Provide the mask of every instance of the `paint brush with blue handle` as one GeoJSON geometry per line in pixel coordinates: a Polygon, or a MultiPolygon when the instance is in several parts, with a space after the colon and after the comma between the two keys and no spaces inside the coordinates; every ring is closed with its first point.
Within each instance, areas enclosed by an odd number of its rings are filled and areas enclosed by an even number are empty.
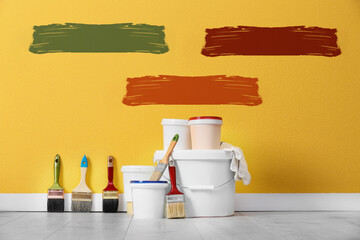
{"type": "Polygon", "coordinates": [[[88,162],[86,157],[85,154],[81,162],[81,179],[79,184],[72,192],[72,211],[77,212],[89,212],[91,211],[92,201],[92,192],[86,183],[86,175],[88,164],[88,162]]]}

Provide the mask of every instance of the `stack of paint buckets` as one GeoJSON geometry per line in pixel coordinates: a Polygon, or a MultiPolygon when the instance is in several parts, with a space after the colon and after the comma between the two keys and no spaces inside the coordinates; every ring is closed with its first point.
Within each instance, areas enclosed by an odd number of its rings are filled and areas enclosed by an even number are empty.
{"type": "MultiPolygon", "coordinates": [[[[186,217],[199,217],[228,216],[234,214],[235,204],[235,189],[234,174],[230,169],[230,165],[232,157],[232,153],[220,149],[222,118],[210,116],[203,116],[199,117],[193,117],[188,120],[180,119],[162,119],[164,150],[159,150],[154,153],[154,163],[162,159],[174,135],[179,133],[179,140],[171,156],[175,163],[177,184],[180,191],[184,193],[185,197],[185,213],[186,217]]],[[[141,198],[140,191],[152,191],[148,188],[139,190],[139,185],[132,184],[132,195],[129,185],[128,178],[137,179],[126,172],[132,167],[124,166],[122,170],[124,174],[125,194],[126,201],[133,201],[134,208],[142,208],[143,203],[137,204],[137,199],[141,198]]],[[[168,170],[166,169],[161,180],[164,181],[162,187],[157,186],[157,190],[152,192],[158,197],[158,201],[164,201],[165,195],[169,190],[169,184],[170,180],[168,170]]],[[[143,218],[162,218],[164,211],[164,205],[159,206],[158,209],[154,210],[157,214],[144,211],[134,213],[134,217],[143,218]]],[[[152,172],[153,168],[147,167],[148,171],[144,173],[141,180],[149,179],[152,172]]]]}

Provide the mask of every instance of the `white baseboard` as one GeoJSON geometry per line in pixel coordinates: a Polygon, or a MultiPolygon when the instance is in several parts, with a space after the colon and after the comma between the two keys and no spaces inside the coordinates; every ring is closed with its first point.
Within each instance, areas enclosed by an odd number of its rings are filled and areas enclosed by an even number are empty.
{"type": "MultiPolygon", "coordinates": [[[[16,193],[6,194],[2,193],[4,194],[0,194],[0,211],[47,211],[47,193],[16,193]]],[[[102,193],[94,193],[92,200],[92,211],[102,211],[102,193]]],[[[64,203],[65,211],[71,211],[71,193],[65,193],[65,199],[64,203]]],[[[119,194],[119,206],[118,211],[126,211],[126,207],[124,198],[124,194],[119,194]]]]}
{"type": "MultiPolygon", "coordinates": [[[[360,210],[360,193],[237,193],[235,199],[236,211],[337,211],[360,210]]],[[[21,193],[4,193],[0,195],[0,211],[47,211],[47,193],[29,193],[25,194],[21,193]]],[[[93,198],[92,211],[102,211],[102,193],[94,193],[93,198]]],[[[67,193],[65,196],[65,211],[71,211],[71,193],[67,193]]],[[[119,211],[126,211],[126,206],[123,194],[119,194],[119,211]]]]}
{"type": "Polygon", "coordinates": [[[236,211],[337,211],[360,210],[360,193],[258,193],[260,194],[255,193],[241,194],[236,194],[236,211]]]}

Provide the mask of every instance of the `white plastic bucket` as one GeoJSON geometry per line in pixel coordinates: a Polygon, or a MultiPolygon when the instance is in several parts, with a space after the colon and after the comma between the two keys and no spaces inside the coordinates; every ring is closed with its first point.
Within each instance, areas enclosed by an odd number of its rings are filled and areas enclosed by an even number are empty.
{"type": "Polygon", "coordinates": [[[218,117],[203,116],[201,117],[193,117],[189,119],[189,121],[191,136],[192,149],[220,149],[221,132],[222,118],[218,117]]]}
{"type": "MultiPolygon", "coordinates": [[[[154,170],[154,167],[152,166],[131,165],[130,165],[124,165],[126,166],[122,166],[121,171],[123,174],[124,194],[125,203],[132,202],[132,197],[130,183],[131,180],[149,180],[154,170]]],[[[127,204],[124,205],[127,206],[127,204]]]]}
{"type": "MultiPolygon", "coordinates": [[[[183,192],[185,196],[185,209],[186,217],[194,217],[227,216],[233,215],[235,210],[235,185],[234,174],[230,169],[230,165],[233,153],[222,150],[178,150],[173,152],[172,156],[175,162],[176,170],[177,183],[179,190],[183,192]]],[[[161,160],[166,151],[155,151],[154,158],[154,162],[161,160]]],[[[163,175],[163,179],[168,180],[169,178],[168,170],[166,169],[163,175]]]]}
{"type": "Polygon", "coordinates": [[[135,218],[150,219],[158,219],[164,217],[165,205],[165,195],[167,194],[169,185],[166,181],[131,181],[130,185],[131,185],[133,204],[133,210],[135,218]]]}
{"type": "Polygon", "coordinates": [[[164,150],[167,150],[171,141],[175,135],[175,134],[179,134],[179,139],[174,149],[175,150],[191,149],[191,144],[190,129],[188,124],[188,120],[180,119],[162,119],[161,125],[162,123],[163,127],[163,142],[164,150]]]}

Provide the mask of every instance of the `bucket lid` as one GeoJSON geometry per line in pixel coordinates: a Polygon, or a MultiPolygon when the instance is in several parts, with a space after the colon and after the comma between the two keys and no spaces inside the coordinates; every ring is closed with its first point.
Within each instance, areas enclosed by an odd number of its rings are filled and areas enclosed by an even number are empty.
{"type": "Polygon", "coordinates": [[[145,181],[139,180],[131,180],[130,183],[131,188],[147,188],[151,189],[162,188],[167,188],[169,185],[167,181],[149,181],[143,180],[145,181]]]}
{"type": "Polygon", "coordinates": [[[189,125],[207,124],[215,124],[222,125],[223,123],[222,119],[221,117],[213,116],[199,116],[197,117],[193,117],[189,118],[189,125]]]}
{"type": "Polygon", "coordinates": [[[139,173],[148,172],[152,172],[154,169],[154,167],[152,166],[133,165],[124,165],[126,166],[122,166],[121,171],[121,172],[130,173],[136,173],[141,172],[139,173]]]}
{"type": "Polygon", "coordinates": [[[184,119],[162,119],[162,120],[161,124],[164,125],[179,125],[188,126],[188,120],[184,119]]]}
{"type": "MultiPolygon", "coordinates": [[[[175,150],[172,152],[172,156],[174,160],[179,160],[181,161],[192,160],[210,161],[217,160],[226,161],[231,160],[233,156],[233,152],[227,151],[220,149],[216,149],[212,150],[175,150]]],[[[164,156],[166,152],[167,151],[161,150],[157,150],[154,155],[154,162],[161,160],[164,156]]]]}
{"type": "Polygon", "coordinates": [[[145,183],[143,184],[150,183],[169,183],[166,181],[155,181],[141,180],[131,180],[130,183],[145,183]]]}

